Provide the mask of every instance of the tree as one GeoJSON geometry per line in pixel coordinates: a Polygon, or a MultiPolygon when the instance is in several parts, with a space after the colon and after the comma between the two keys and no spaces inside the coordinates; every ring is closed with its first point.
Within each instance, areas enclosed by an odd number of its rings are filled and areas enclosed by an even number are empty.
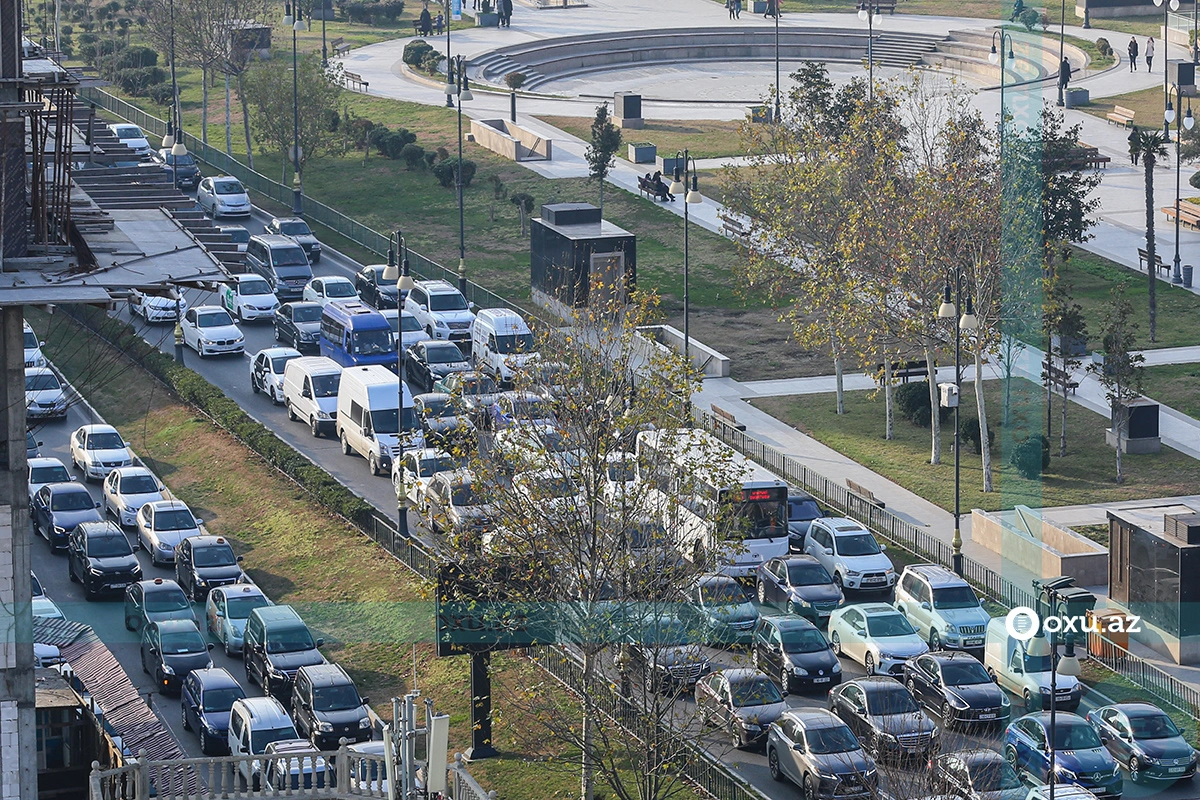
{"type": "Polygon", "coordinates": [[[589,167],[589,179],[597,181],[599,185],[599,205],[602,213],[603,209],[603,185],[614,163],[616,154],[622,142],[622,132],[611,120],[606,102],[597,107],[591,129],[591,139],[585,151],[585,157],[589,167]]]}
{"type": "Polygon", "coordinates": [[[522,237],[528,235],[528,220],[534,209],[534,200],[533,196],[525,192],[516,192],[509,197],[509,201],[518,208],[522,237]]]}
{"type": "Polygon", "coordinates": [[[1102,384],[1111,409],[1113,429],[1116,440],[1116,483],[1123,483],[1122,452],[1129,417],[1128,403],[1141,395],[1143,382],[1144,358],[1138,350],[1136,335],[1137,326],[1133,319],[1132,305],[1125,296],[1125,284],[1121,283],[1112,289],[1103,328],[1104,361],[1102,365],[1089,365],[1089,370],[1095,373],[1102,384]]]}
{"type": "MultiPolygon", "coordinates": [[[[1081,362],[1075,351],[1079,342],[1086,342],[1087,334],[1086,320],[1081,307],[1073,298],[1070,285],[1065,283],[1059,276],[1054,275],[1046,280],[1044,323],[1047,337],[1052,341],[1057,338],[1057,353],[1053,352],[1054,347],[1047,351],[1047,365],[1052,367],[1055,354],[1059,358],[1063,379],[1059,385],[1061,393],[1060,443],[1059,457],[1065,457],[1067,452],[1068,376],[1081,362]]],[[[1048,371],[1042,375],[1046,385],[1048,410],[1051,406],[1054,383],[1048,371]]],[[[1047,426],[1047,437],[1053,435],[1047,426]]]]}
{"type": "Polygon", "coordinates": [[[1138,131],[1136,136],[1131,142],[1131,149],[1135,149],[1141,158],[1144,171],[1146,222],[1146,244],[1148,271],[1149,334],[1150,343],[1156,342],[1156,319],[1157,307],[1156,292],[1158,279],[1156,266],[1155,207],[1153,192],[1153,169],[1159,159],[1167,156],[1166,146],[1167,140],[1161,130],[1150,130],[1138,131]]]}
{"type": "MultiPolygon", "coordinates": [[[[294,138],[292,94],[292,73],[290,59],[275,59],[255,63],[244,78],[244,93],[252,110],[252,122],[260,142],[272,147],[280,153],[284,162],[289,164],[294,138]]],[[[304,164],[336,142],[336,136],[324,122],[324,112],[336,108],[342,88],[335,68],[321,68],[319,56],[309,55],[298,60],[296,70],[300,152],[299,162],[302,173],[304,164]]]]}
{"type": "Polygon", "coordinates": [[[487,182],[492,190],[492,194],[491,201],[489,205],[489,218],[492,223],[495,219],[495,207],[497,202],[502,202],[508,198],[509,194],[509,190],[501,178],[497,175],[493,173],[488,175],[487,182]]]}

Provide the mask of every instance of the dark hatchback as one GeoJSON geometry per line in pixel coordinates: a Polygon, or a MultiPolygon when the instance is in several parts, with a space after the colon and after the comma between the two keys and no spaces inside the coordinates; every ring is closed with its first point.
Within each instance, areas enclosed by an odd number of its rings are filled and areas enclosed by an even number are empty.
{"type": "Polygon", "coordinates": [[[199,738],[201,751],[206,755],[221,755],[229,752],[227,737],[231,709],[234,702],[246,696],[242,688],[228,671],[220,667],[192,670],[182,682],[181,696],[182,727],[196,732],[199,738]]]}
{"type": "Polygon", "coordinates": [[[771,616],[761,618],[754,633],[752,656],[756,667],[776,680],[784,691],[819,689],[823,690],[840,684],[843,674],[838,658],[823,635],[810,621],[798,617],[771,616]]]}
{"type": "Polygon", "coordinates": [[[169,149],[163,149],[158,152],[157,160],[167,172],[173,175],[176,187],[182,189],[193,189],[197,187],[202,176],[194,158],[189,152],[181,155],[173,155],[169,149]]]}
{"type": "Polygon", "coordinates": [[[942,651],[922,655],[904,663],[903,680],[909,692],[925,707],[941,717],[944,728],[949,729],[959,725],[1007,725],[1011,714],[1011,706],[1006,694],[991,678],[980,662],[968,653],[960,651],[942,651]]]}
{"type": "Polygon", "coordinates": [[[67,548],[71,534],[81,522],[102,522],[103,518],[99,510],[101,504],[92,498],[87,488],[80,483],[64,483],[44,485],[34,496],[30,509],[32,526],[35,533],[45,538],[52,548],[58,550],[67,548]]]}
{"type": "Polygon", "coordinates": [[[377,264],[364,266],[355,277],[355,288],[362,300],[379,310],[388,309],[398,308],[398,290],[396,281],[385,281],[382,275],[387,265],[377,264]]]}
{"type": "Polygon", "coordinates": [[[137,557],[121,527],[110,521],[80,523],[71,535],[68,547],[68,570],[70,581],[82,583],[86,600],[92,601],[105,592],[124,591],[130,585],[142,579],[142,570],[137,557]]]}
{"type": "Polygon", "coordinates": [[[287,344],[302,352],[319,353],[319,340],[320,324],[323,308],[319,303],[302,301],[283,303],[276,311],[273,323],[275,341],[287,344]]]}
{"type": "Polygon", "coordinates": [[[186,620],[168,620],[160,622],[150,622],[143,630],[141,640],[141,658],[143,671],[153,675],[155,682],[164,694],[178,694],[181,690],[182,682],[193,670],[210,668],[213,664],[209,652],[215,646],[205,641],[194,621],[186,620]]]}
{"type": "Polygon", "coordinates": [[[794,555],[787,557],[777,557],[760,564],[756,571],[757,596],[760,604],[774,606],[784,610],[790,615],[803,616],[817,624],[826,625],[831,613],[844,603],[844,595],[822,564],[811,555],[794,555]]]}
{"type": "Polygon", "coordinates": [[[210,589],[242,581],[246,578],[240,566],[243,557],[235,555],[231,546],[224,537],[212,536],[196,536],[184,539],[176,549],[176,579],[180,586],[197,602],[203,602],[210,589]]]}
{"type": "Polygon", "coordinates": [[[939,744],[940,733],[936,725],[921,709],[916,701],[900,682],[890,677],[869,676],[845,683],[829,692],[829,709],[843,720],[876,758],[890,758],[894,760],[927,759],[939,744]]]}

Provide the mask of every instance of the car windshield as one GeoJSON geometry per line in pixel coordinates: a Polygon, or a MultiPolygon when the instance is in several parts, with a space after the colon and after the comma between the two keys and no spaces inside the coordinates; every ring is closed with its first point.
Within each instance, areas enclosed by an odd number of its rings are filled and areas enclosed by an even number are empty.
{"type": "Polygon", "coordinates": [[[979,600],[973,591],[969,586],[956,586],[933,590],[933,607],[937,609],[963,609],[979,607],[979,600]]]}
{"type": "Polygon", "coordinates": [[[868,702],[871,714],[883,716],[916,713],[920,710],[913,697],[904,687],[897,683],[894,688],[883,688],[870,693],[868,702]]]}
{"type": "Polygon", "coordinates": [[[201,328],[228,326],[233,324],[231,317],[224,311],[215,311],[197,315],[197,326],[201,328]]]}
{"type": "Polygon", "coordinates": [[[31,572],[31,576],[32,596],[34,597],[43,596],[44,591],[36,574],[31,572]]]}
{"type": "Polygon", "coordinates": [[[1060,719],[1055,729],[1055,749],[1060,750],[1076,750],[1097,749],[1102,746],[1098,736],[1092,726],[1087,722],[1080,720],[1060,719]]]}
{"type": "Polygon", "coordinates": [[[528,333],[521,334],[499,335],[495,337],[495,352],[501,354],[524,353],[528,353],[533,351],[534,345],[532,334],[528,333]]]}
{"type": "Polygon", "coordinates": [[[485,376],[477,376],[467,379],[463,379],[460,384],[463,395],[471,395],[494,394],[497,390],[497,386],[492,378],[485,376]]]}
{"type": "MultiPolygon", "coordinates": [[[[394,435],[398,433],[397,414],[397,409],[377,409],[370,412],[372,423],[372,428],[375,434],[394,435]]],[[[407,406],[404,410],[404,418],[405,430],[410,430],[416,427],[412,408],[407,406]]]]}
{"type": "Polygon", "coordinates": [[[128,541],[124,535],[103,535],[105,536],[92,537],[88,539],[87,546],[88,556],[95,558],[112,558],[132,555],[133,551],[128,541]]]}
{"type": "Polygon", "coordinates": [[[426,359],[429,363],[438,364],[461,362],[465,359],[456,344],[449,343],[434,345],[427,345],[425,349],[426,359]]]}
{"type": "Polygon", "coordinates": [[[223,229],[223,232],[229,235],[233,243],[248,243],[250,236],[249,231],[243,228],[237,227],[233,228],[227,228],[223,229]]]}
{"type": "Polygon", "coordinates": [[[119,489],[120,493],[128,495],[153,494],[159,492],[159,487],[156,480],[150,475],[141,474],[124,477],[120,480],[119,489]]]}
{"type": "Polygon", "coordinates": [[[23,331],[24,340],[23,349],[37,349],[40,345],[36,335],[33,331],[23,331]]]}
{"type": "Polygon", "coordinates": [[[225,687],[205,690],[203,694],[203,711],[213,713],[226,712],[231,710],[233,704],[236,700],[241,699],[246,695],[239,687],[225,687]]]}
{"type": "Polygon", "coordinates": [[[153,591],[147,591],[145,598],[145,610],[150,613],[162,613],[190,609],[190,604],[188,598],[179,587],[169,587],[153,591]]]}
{"type": "Polygon", "coordinates": [[[336,397],[339,391],[340,379],[340,374],[329,374],[325,375],[316,375],[312,376],[312,381],[313,391],[316,397],[336,397]]]}
{"type": "Polygon", "coordinates": [[[713,581],[702,585],[700,589],[703,602],[707,605],[740,605],[748,601],[742,588],[733,580],[726,581],[713,581]]]}
{"type": "Polygon", "coordinates": [[[97,432],[89,435],[86,441],[88,450],[104,450],[123,449],[125,445],[120,435],[114,432],[97,432]]]}
{"type": "Polygon", "coordinates": [[[616,483],[627,483],[634,480],[636,473],[636,463],[632,458],[616,461],[607,465],[606,470],[607,479],[611,482],[616,483]]]}
{"type": "Polygon", "coordinates": [[[339,711],[352,709],[363,705],[354,685],[335,685],[333,686],[317,687],[313,689],[313,709],[320,712],[339,711]]]}
{"type": "Polygon", "coordinates": [[[60,492],[53,494],[51,502],[51,511],[76,511],[92,509],[96,506],[87,490],[81,491],[60,492]]]}
{"type": "Polygon", "coordinates": [[[251,750],[253,754],[262,754],[270,743],[287,739],[298,739],[296,729],[290,725],[284,728],[270,729],[256,729],[251,731],[251,750]]]}
{"type": "Polygon", "coordinates": [[[430,310],[438,312],[468,310],[468,304],[462,294],[457,292],[452,292],[432,294],[429,298],[430,310]]]}
{"type": "Polygon", "coordinates": [[[292,317],[294,322],[320,322],[323,309],[318,305],[316,306],[306,306],[294,307],[292,317]]]}
{"type": "Polygon", "coordinates": [[[1006,761],[998,759],[970,768],[972,786],[978,792],[985,792],[1018,789],[1022,786],[1019,778],[1013,767],[1006,761]]]}
{"type": "Polygon", "coordinates": [[[991,683],[991,679],[980,662],[973,659],[964,659],[944,662],[940,665],[944,684],[950,686],[981,685],[991,683]]]}
{"type": "Polygon", "coordinates": [[[748,680],[731,683],[731,696],[734,707],[762,706],[782,702],[783,698],[775,684],[769,679],[764,676],[755,676],[748,680]]]}
{"type": "Polygon", "coordinates": [[[277,632],[273,632],[269,635],[266,648],[268,653],[276,654],[306,651],[315,649],[315,643],[307,627],[300,626],[283,629],[277,632]]]}
{"type": "Polygon", "coordinates": [[[1181,735],[1171,719],[1165,714],[1149,714],[1137,716],[1130,716],[1129,720],[1132,731],[1133,737],[1140,740],[1149,739],[1161,739],[1177,737],[1181,735]]]}
{"type": "Polygon", "coordinates": [[[198,631],[175,632],[164,633],[161,638],[161,652],[165,655],[180,655],[205,651],[207,647],[203,638],[198,631]]]}
{"type": "Polygon", "coordinates": [[[183,509],[170,509],[156,512],[154,516],[154,531],[166,531],[187,530],[197,527],[194,518],[189,510],[183,509]]]}
{"type": "Polygon", "coordinates": [[[232,566],[237,563],[235,555],[230,545],[226,544],[215,544],[199,547],[193,549],[193,560],[196,567],[217,567],[232,566]]]}
{"type": "Polygon", "coordinates": [[[271,295],[272,291],[268,283],[264,280],[245,280],[240,282],[238,286],[239,294],[245,296],[250,296],[271,295]]]}
{"type": "Polygon", "coordinates": [[[215,193],[219,195],[229,195],[246,194],[246,190],[238,180],[223,180],[221,181],[214,181],[213,185],[215,193]]]}
{"type": "Polygon", "coordinates": [[[231,619],[247,619],[252,611],[257,608],[267,607],[268,603],[266,596],[258,594],[226,597],[226,618],[231,619]]]}
{"type": "Polygon", "coordinates": [[[1048,672],[1051,670],[1050,655],[1040,656],[1026,653],[1024,657],[1024,669],[1025,673],[1037,673],[1048,672]]]}
{"type": "Polygon", "coordinates": [[[25,377],[25,391],[37,391],[60,390],[61,386],[54,374],[49,372],[45,373],[27,374],[25,377]]]}
{"type": "Polygon", "coordinates": [[[860,744],[848,727],[842,726],[809,729],[805,731],[805,738],[810,752],[819,755],[852,752],[860,749],[860,744]]]}
{"type": "Polygon", "coordinates": [[[54,465],[45,467],[35,467],[30,470],[30,483],[37,484],[43,484],[61,482],[71,482],[71,475],[63,465],[54,465]]]}
{"type": "Polygon", "coordinates": [[[809,499],[801,499],[789,498],[788,503],[788,517],[789,521],[810,521],[818,518],[822,516],[820,509],[815,500],[809,499]]]}
{"type": "Polygon", "coordinates": [[[168,154],[168,163],[177,166],[194,166],[195,162],[191,154],[184,154],[180,155],[168,154]]]}
{"type": "Polygon", "coordinates": [[[298,356],[293,355],[289,355],[287,356],[280,356],[271,359],[271,369],[274,374],[281,375],[283,374],[287,363],[290,360],[298,356]]]}
{"type": "Polygon", "coordinates": [[[808,628],[804,629],[783,629],[781,633],[783,651],[790,654],[814,653],[826,650],[830,647],[823,636],[818,630],[808,628]]]}
{"type": "Polygon", "coordinates": [[[129,125],[116,126],[114,130],[116,137],[120,140],[144,138],[143,132],[137,126],[129,125]]]}
{"type": "MultiPolygon", "coordinates": [[[[272,247],[272,262],[275,267],[307,267],[308,259],[303,249],[297,246],[272,247]]],[[[309,271],[305,269],[279,273],[281,277],[300,277],[309,271]]],[[[307,276],[311,278],[311,273],[307,276]]]]}
{"type": "Polygon", "coordinates": [[[662,526],[651,523],[639,523],[631,526],[627,532],[629,539],[629,548],[636,550],[643,550],[653,547],[668,547],[669,543],[662,526]]]}
{"type": "Polygon", "coordinates": [[[435,457],[423,457],[417,461],[417,471],[416,473],[418,477],[430,477],[438,472],[445,471],[450,471],[456,469],[460,466],[458,460],[448,456],[439,456],[435,457]]]}
{"type": "Polygon", "coordinates": [[[388,330],[375,330],[355,331],[352,336],[353,353],[360,355],[381,355],[390,353],[395,351],[394,341],[390,329],[388,330]]]}
{"type": "Polygon", "coordinates": [[[869,635],[873,637],[890,637],[910,635],[915,633],[914,629],[905,617],[897,613],[892,614],[874,615],[867,617],[867,624],[869,635]]]}
{"type": "Polygon", "coordinates": [[[545,419],[550,416],[548,403],[537,398],[514,399],[511,404],[512,416],[518,419],[545,419]]]}
{"type": "Polygon", "coordinates": [[[832,578],[822,565],[818,563],[794,562],[787,565],[788,582],[792,586],[804,586],[823,585],[832,583],[832,578]]]}
{"type": "Polygon", "coordinates": [[[347,281],[326,281],[324,285],[325,287],[325,296],[333,298],[344,298],[356,296],[356,293],[353,284],[347,281]]]}
{"type": "Polygon", "coordinates": [[[844,556],[863,556],[879,554],[881,551],[877,542],[871,534],[865,533],[836,536],[837,550],[838,554],[844,556]]]}
{"type": "Polygon", "coordinates": [[[311,235],[311,230],[307,224],[300,220],[292,220],[290,221],[281,221],[279,224],[279,229],[282,234],[290,236],[294,236],[311,235]]]}
{"type": "Polygon", "coordinates": [[[423,398],[421,402],[421,416],[428,418],[444,418],[456,416],[456,410],[448,395],[441,394],[436,397],[423,398]]]}
{"type": "Polygon", "coordinates": [[[683,623],[673,616],[667,615],[648,617],[643,620],[641,628],[641,643],[648,645],[679,645],[687,643],[690,637],[687,629],[683,623]]]}
{"type": "Polygon", "coordinates": [[[460,507],[469,507],[479,504],[479,500],[473,489],[472,484],[459,484],[453,488],[451,500],[452,505],[460,507]]]}
{"type": "Polygon", "coordinates": [[[419,332],[423,330],[422,326],[415,316],[408,314],[404,314],[399,318],[401,332],[419,332]]]}

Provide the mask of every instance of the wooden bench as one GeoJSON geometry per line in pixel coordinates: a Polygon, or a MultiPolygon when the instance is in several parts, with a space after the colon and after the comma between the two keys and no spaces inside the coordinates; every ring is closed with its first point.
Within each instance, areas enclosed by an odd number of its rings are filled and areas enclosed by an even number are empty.
{"type": "MultiPolygon", "coordinates": [[[[1139,269],[1146,268],[1149,272],[1149,267],[1148,263],[1149,257],[1147,250],[1143,248],[1138,248],[1139,262],[1139,269]]],[[[1158,271],[1168,272],[1170,267],[1164,264],[1160,256],[1156,252],[1155,257],[1155,265],[1158,271]]]]}
{"type": "Polygon", "coordinates": [[[1043,370],[1042,377],[1057,391],[1061,393],[1064,389],[1069,393],[1073,394],[1079,385],[1078,381],[1071,378],[1070,374],[1047,359],[1042,364],[1043,370]]]}
{"type": "MultiPolygon", "coordinates": [[[[1200,230],[1200,206],[1182,199],[1179,204],[1179,220],[1181,224],[1200,230]]],[[[1176,215],[1176,210],[1174,205],[1161,208],[1169,220],[1174,220],[1176,215]]]]}
{"type": "MultiPolygon", "coordinates": [[[[928,366],[926,361],[909,361],[905,362],[892,362],[892,379],[898,379],[903,383],[907,383],[910,378],[928,379],[928,366]]],[[[877,382],[882,383],[884,372],[884,363],[879,363],[874,367],[878,376],[877,382]]]]}
{"type": "Polygon", "coordinates": [[[339,37],[330,41],[329,46],[335,53],[338,56],[344,56],[351,48],[351,46],[345,42],[343,37],[339,37]]]}
{"type": "Polygon", "coordinates": [[[731,238],[737,240],[742,240],[748,238],[750,234],[750,229],[745,226],[738,218],[732,215],[723,213],[718,215],[721,221],[723,231],[731,238]]]}
{"type": "Polygon", "coordinates": [[[896,0],[875,0],[869,3],[870,8],[878,9],[881,12],[886,11],[890,14],[894,14],[896,7],[896,0]]]}
{"type": "Polygon", "coordinates": [[[437,25],[432,20],[429,28],[425,30],[421,29],[420,23],[419,19],[414,19],[413,24],[414,36],[430,36],[435,34],[440,35],[445,29],[445,25],[437,25]]]}
{"type": "Polygon", "coordinates": [[[1118,123],[1127,128],[1133,126],[1135,115],[1135,111],[1122,106],[1115,106],[1113,110],[1106,115],[1107,120],[1114,123],[1118,123]]]}
{"type": "Polygon", "coordinates": [[[360,74],[343,70],[342,75],[344,81],[348,88],[357,88],[366,93],[369,91],[369,82],[362,79],[360,74]]]}
{"type": "Polygon", "coordinates": [[[732,413],[713,404],[709,404],[714,416],[714,423],[741,431],[746,431],[746,426],[737,422],[736,418],[732,413]]]}
{"type": "Polygon", "coordinates": [[[646,179],[644,176],[638,176],[638,185],[639,193],[646,195],[648,199],[657,200],[662,199],[658,193],[654,181],[646,179]]]}
{"type": "Polygon", "coordinates": [[[849,490],[862,498],[868,502],[882,509],[886,507],[884,502],[875,497],[870,490],[850,479],[846,479],[846,484],[849,490]]]}
{"type": "Polygon", "coordinates": [[[1095,169],[1104,169],[1111,162],[1111,158],[1107,156],[1101,155],[1098,148],[1082,142],[1079,142],[1073,154],[1078,158],[1083,166],[1089,167],[1095,169]]]}

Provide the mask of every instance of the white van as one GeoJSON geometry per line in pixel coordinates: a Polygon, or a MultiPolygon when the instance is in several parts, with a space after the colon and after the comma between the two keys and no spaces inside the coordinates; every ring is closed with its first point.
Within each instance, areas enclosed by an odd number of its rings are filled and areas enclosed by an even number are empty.
{"type": "Polygon", "coordinates": [[[373,475],[390,474],[393,459],[399,457],[402,450],[424,447],[424,440],[413,410],[413,400],[407,384],[403,386],[403,430],[410,432],[402,444],[399,440],[398,414],[400,383],[397,375],[381,365],[369,365],[343,368],[337,400],[336,429],[344,455],[358,454],[367,459],[373,475]]]}
{"type": "Polygon", "coordinates": [[[522,317],[515,311],[505,308],[481,309],[472,324],[471,333],[471,356],[478,370],[495,377],[498,382],[511,382],[515,371],[538,358],[530,329],[522,317]]]}
{"type": "Polygon", "coordinates": [[[333,433],[336,428],[337,401],[342,367],[330,358],[310,356],[290,359],[285,365],[283,395],[289,420],[307,422],[313,436],[317,437],[324,433],[333,433]]]}
{"type": "MultiPolygon", "coordinates": [[[[987,671],[1000,686],[1023,700],[1027,713],[1049,707],[1051,680],[1051,658],[1047,640],[1039,637],[1025,642],[1008,635],[1004,617],[990,620],[987,628],[983,663],[987,671]]],[[[1074,676],[1058,675],[1056,679],[1056,706],[1059,710],[1073,712],[1079,707],[1083,689],[1074,676]]]]}
{"type": "MultiPolygon", "coordinates": [[[[227,739],[229,751],[234,756],[263,755],[271,742],[299,740],[299,736],[290,717],[279,701],[273,697],[251,697],[236,700],[231,708],[227,739]]],[[[261,783],[262,762],[256,759],[237,761],[239,772],[247,787],[255,791],[259,790],[261,783]]]]}

